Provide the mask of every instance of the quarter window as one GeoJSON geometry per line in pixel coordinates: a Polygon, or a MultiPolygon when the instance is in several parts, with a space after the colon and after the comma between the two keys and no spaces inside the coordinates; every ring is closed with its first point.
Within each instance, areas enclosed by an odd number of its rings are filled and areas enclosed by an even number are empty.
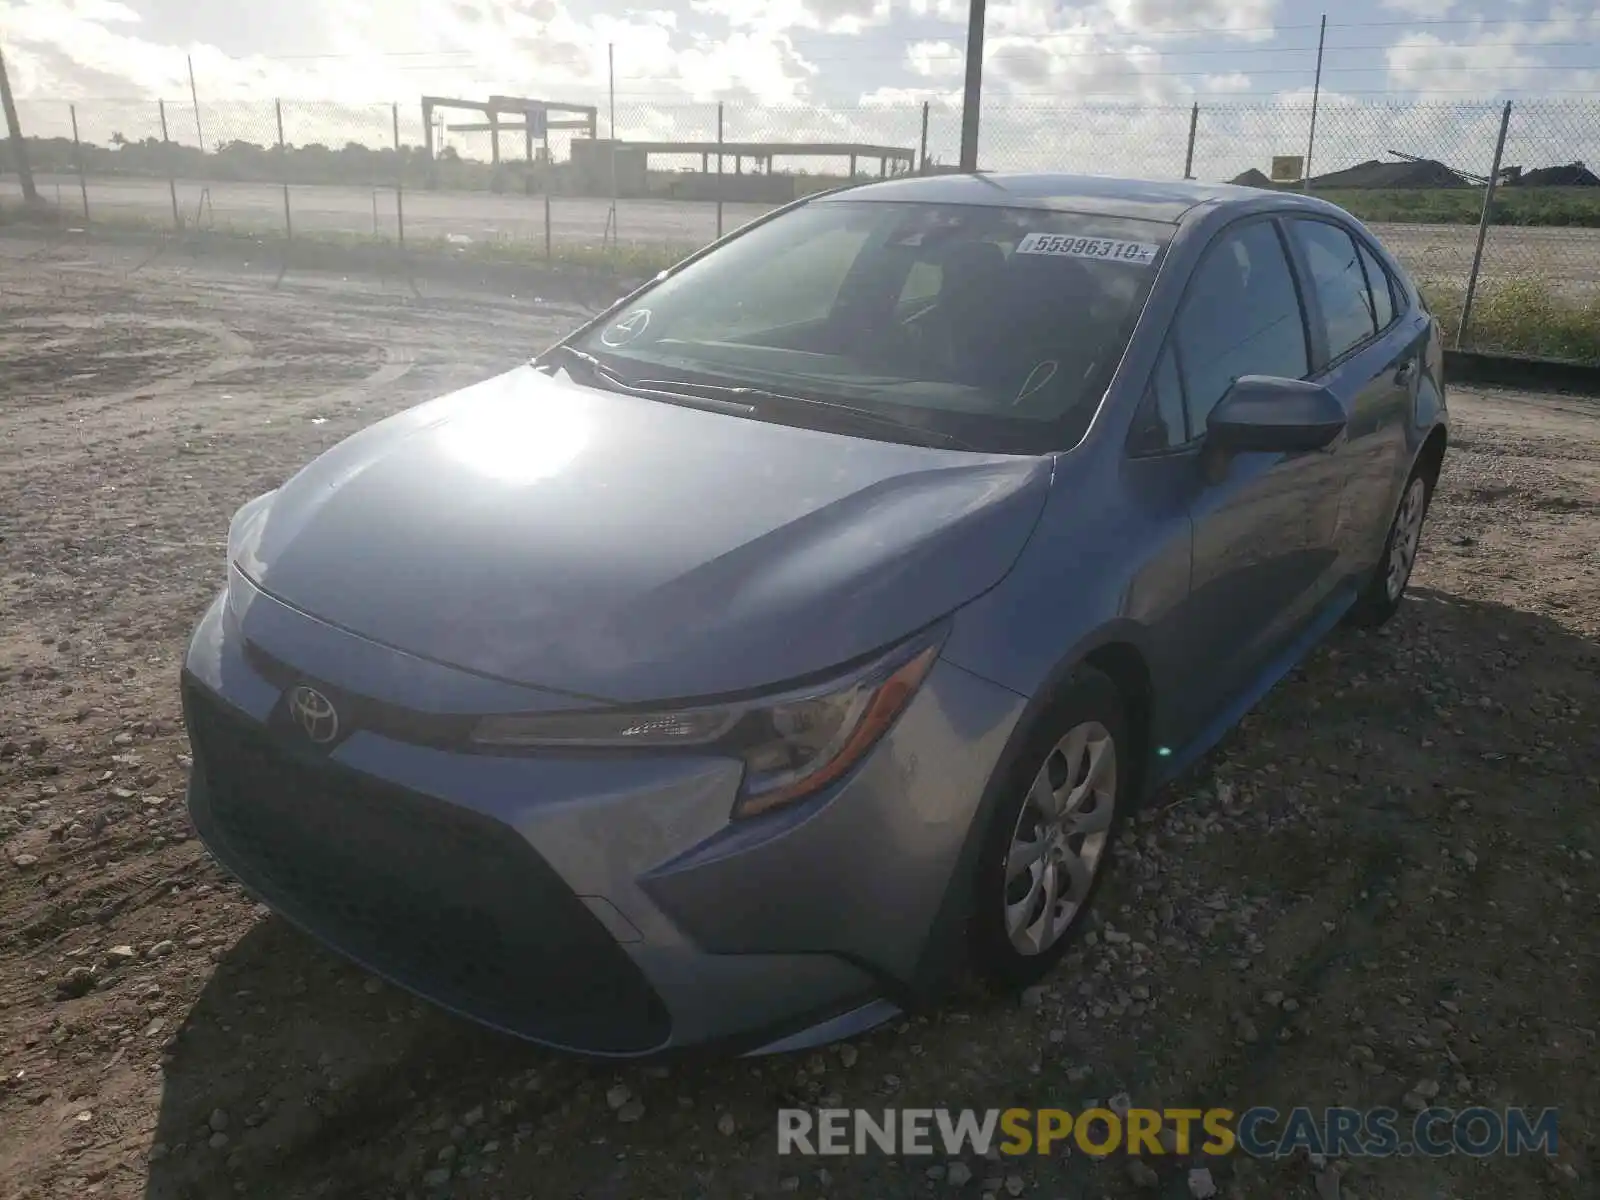
{"type": "Polygon", "coordinates": [[[1392,282],[1387,271],[1365,245],[1359,247],[1372,299],[1372,307],[1376,328],[1381,332],[1393,321],[1395,314],[1392,282]]]}
{"type": "Polygon", "coordinates": [[[1163,350],[1136,419],[1130,450],[1135,454],[1152,454],[1183,445],[1188,439],[1186,428],[1182,389],[1174,349],[1170,342],[1163,350]]]}
{"type": "Polygon", "coordinates": [[[1344,229],[1327,222],[1301,219],[1290,222],[1291,234],[1303,252],[1310,276],[1309,285],[1317,297],[1329,360],[1336,360],[1376,334],[1378,326],[1356,242],[1344,229]]]}
{"type": "Polygon", "coordinates": [[[1223,233],[1207,252],[1190,285],[1176,326],[1176,339],[1191,430],[1203,430],[1208,415],[1236,379],[1249,374],[1301,379],[1309,373],[1309,360],[1304,323],[1297,292],[1280,237],[1272,222],[1257,221],[1223,233]]]}

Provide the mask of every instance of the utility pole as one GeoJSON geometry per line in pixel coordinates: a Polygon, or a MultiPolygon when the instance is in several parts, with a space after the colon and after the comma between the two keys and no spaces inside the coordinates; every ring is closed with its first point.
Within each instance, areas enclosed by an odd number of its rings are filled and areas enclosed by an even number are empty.
{"type": "Polygon", "coordinates": [[[0,104],[3,108],[10,139],[13,159],[18,174],[25,203],[36,203],[39,199],[27,157],[26,147],[19,121],[2,51],[0,54],[0,104]]]}
{"type": "Polygon", "coordinates": [[[985,0],[970,0],[969,21],[967,40],[960,159],[960,168],[964,173],[977,171],[985,15],[985,0]]]}
{"type": "Polygon", "coordinates": [[[187,56],[188,74],[191,90],[191,96],[197,132],[198,149],[204,154],[205,150],[200,110],[191,55],[187,56]]]}
{"type": "Polygon", "coordinates": [[[615,120],[615,94],[614,43],[608,43],[608,62],[609,128],[608,132],[610,147],[611,201],[607,224],[609,233],[614,243],[618,240],[618,222],[617,201],[618,197],[617,134],[615,120]]]}
{"type": "Polygon", "coordinates": [[[1325,41],[1326,25],[1326,14],[1321,15],[1313,92],[1307,150],[1302,173],[1303,177],[1302,183],[1303,191],[1309,193],[1312,189],[1311,176],[1312,156],[1314,151],[1316,126],[1325,41]]]}

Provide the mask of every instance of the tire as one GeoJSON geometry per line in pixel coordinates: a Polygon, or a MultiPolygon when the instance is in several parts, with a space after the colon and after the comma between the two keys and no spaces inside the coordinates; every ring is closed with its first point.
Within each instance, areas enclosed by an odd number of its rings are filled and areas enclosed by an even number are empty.
{"type": "Polygon", "coordinates": [[[1393,617],[1405,595],[1420,547],[1421,537],[1433,490],[1432,479],[1418,465],[1409,476],[1387,534],[1382,554],[1367,583],[1346,618],[1348,624],[1356,628],[1373,629],[1381,626],[1393,617]]]}
{"type": "Polygon", "coordinates": [[[1073,941],[1104,872],[1122,818],[1130,804],[1134,774],[1125,702],[1114,683],[1100,671],[1083,667],[1074,674],[1032,732],[1005,779],[984,839],[976,873],[970,923],[972,967],[992,989],[1015,992],[1038,981],[1056,964],[1073,941]],[[1045,920],[1044,901],[1052,875],[1058,892],[1052,920],[1045,920]],[[1060,806],[1064,797],[1067,805],[1055,824],[1046,819],[1046,805],[1060,806]]]}

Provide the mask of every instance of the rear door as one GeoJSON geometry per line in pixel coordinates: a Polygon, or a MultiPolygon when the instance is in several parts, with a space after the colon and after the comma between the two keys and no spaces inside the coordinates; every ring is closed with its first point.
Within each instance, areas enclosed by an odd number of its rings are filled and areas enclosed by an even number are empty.
{"type": "Polygon", "coordinates": [[[1340,499],[1332,542],[1338,553],[1338,574],[1345,579],[1365,571],[1378,558],[1390,522],[1396,464],[1405,454],[1405,420],[1421,371],[1422,335],[1402,328],[1397,321],[1394,289],[1387,272],[1358,233],[1332,218],[1295,217],[1285,223],[1305,287],[1315,375],[1344,404],[1349,424],[1341,457],[1340,499]]]}
{"type": "Polygon", "coordinates": [[[1232,456],[1220,478],[1207,478],[1202,450],[1208,414],[1238,377],[1253,374],[1302,379],[1314,371],[1313,348],[1291,261],[1277,220],[1269,216],[1238,223],[1219,233],[1196,269],[1153,377],[1130,450],[1141,458],[1160,458],[1186,497],[1193,527],[1193,563],[1189,601],[1170,628],[1157,633],[1172,648],[1179,677],[1172,681],[1169,735],[1175,743],[1185,742],[1254,681],[1333,588],[1334,537],[1341,486],[1339,448],[1299,454],[1245,453],[1232,456]]]}

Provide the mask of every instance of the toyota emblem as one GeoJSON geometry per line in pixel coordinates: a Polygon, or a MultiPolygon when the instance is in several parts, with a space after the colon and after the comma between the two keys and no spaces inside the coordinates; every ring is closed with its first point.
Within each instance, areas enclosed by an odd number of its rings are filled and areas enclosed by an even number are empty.
{"type": "Polygon", "coordinates": [[[340,726],[337,710],[326,696],[312,687],[302,685],[294,688],[288,695],[287,706],[289,716],[312,743],[326,746],[338,737],[340,726]]]}

